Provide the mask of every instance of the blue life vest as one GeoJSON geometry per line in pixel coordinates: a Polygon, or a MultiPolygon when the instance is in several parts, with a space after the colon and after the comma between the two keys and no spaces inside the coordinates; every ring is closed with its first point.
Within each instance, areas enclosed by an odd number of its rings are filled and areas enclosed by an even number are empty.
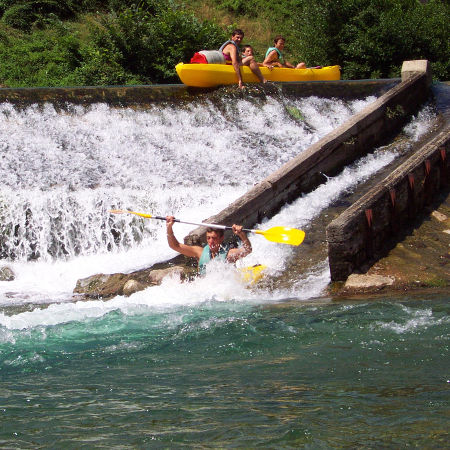
{"type": "Polygon", "coordinates": [[[212,258],[211,251],[209,245],[206,245],[203,249],[203,251],[199,260],[198,266],[198,270],[199,274],[204,275],[206,272],[206,265],[213,259],[225,262],[229,251],[231,247],[230,244],[222,244],[219,248],[218,252],[214,258],[212,258]]]}
{"type": "Polygon", "coordinates": [[[266,53],[265,57],[266,59],[270,52],[272,52],[274,49],[278,54],[279,58],[278,58],[280,63],[283,64],[285,64],[284,57],[281,51],[275,47],[269,47],[266,53]]]}

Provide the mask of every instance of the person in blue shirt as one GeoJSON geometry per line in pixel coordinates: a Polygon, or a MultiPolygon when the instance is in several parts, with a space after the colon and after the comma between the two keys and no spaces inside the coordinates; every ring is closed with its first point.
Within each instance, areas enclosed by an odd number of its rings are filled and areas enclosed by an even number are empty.
{"type": "Polygon", "coordinates": [[[282,54],[285,44],[285,40],[283,36],[279,35],[274,38],[274,47],[269,47],[266,53],[263,65],[267,67],[271,70],[275,67],[293,68],[300,69],[307,69],[306,65],[303,61],[295,66],[287,61],[285,59],[283,53],[282,54]]]}
{"type": "Polygon", "coordinates": [[[206,235],[207,246],[203,247],[194,245],[188,245],[180,243],[175,236],[173,232],[174,216],[166,216],[167,237],[168,243],[170,248],[186,256],[196,258],[199,264],[199,273],[204,274],[206,270],[206,266],[212,259],[221,260],[230,263],[234,263],[238,260],[250,254],[252,250],[251,244],[241,225],[232,224],[232,230],[235,235],[239,237],[243,245],[237,248],[233,248],[228,244],[224,244],[224,230],[219,229],[207,228],[206,235]]]}

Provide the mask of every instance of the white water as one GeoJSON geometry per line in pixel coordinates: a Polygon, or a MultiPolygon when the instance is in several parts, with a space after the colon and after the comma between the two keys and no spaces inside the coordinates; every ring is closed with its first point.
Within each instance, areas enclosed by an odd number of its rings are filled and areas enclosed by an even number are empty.
{"type": "MultiPolygon", "coordinates": [[[[237,280],[232,268],[227,268],[228,274],[212,274],[188,284],[169,279],[160,286],[149,288],[128,298],[118,297],[109,301],[69,302],[77,280],[94,274],[133,271],[174,256],[166,243],[164,222],[150,220],[144,221],[131,215],[113,216],[107,211],[116,207],[160,215],[172,214],[184,220],[197,222],[220,211],[256,183],[370,103],[374,98],[348,103],[312,98],[287,102],[298,108],[306,119],[304,124],[289,117],[282,101],[269,98],[262,104],[244,100],[224,102],[219,108],[208,102],[188,105],[185,109],[155,106],[143,111],[111,108],[103,104],[88,107],[70,106],[69,111],[58,112],[50,105],[40,108],[36,106],[20,111],[7,104],[0,105],[0,150],[1,154],[0,233],[9,236],[2,244],[3,259],[0,266],[8,265],[16,275],[15,281],[0,282],[0,306],[34,303],[55,303],[45,310],[38,309],[8,317],[0,313],[0,324],[8,328],[23,328],[95,317],[117,308],[130,313],[141,307],[161,308],[202,303],[209,300],[257,302],[293,297],[303,299],[318,296],[329,281],[327,261],[322,261],[311,273],[301,274],[288,290],[262,291],[245,289],[237,280]]],[[[397,152],[380,150],[364,158],[308,195],[285,207],[277,216],[262,224],[261,228],[279,225],[306,228],[311,220],[343,193],[351,189],[393,160],[397,152]]],[[[255,235],[252,239],[253,252],[241,265],[267,264],[269,273],[281,273],[292,256],[293,247],[271,243],[255,235]]],[[[424,111],[407,129],[414,141],[427,130],[431,112],[424,111]]],[[[177,223],[175,231],[180,241],[193,227],[177,223]]]]}

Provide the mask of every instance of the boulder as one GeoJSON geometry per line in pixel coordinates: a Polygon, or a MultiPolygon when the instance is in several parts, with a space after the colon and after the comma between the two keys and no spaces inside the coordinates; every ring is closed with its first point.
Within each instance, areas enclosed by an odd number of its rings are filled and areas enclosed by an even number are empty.
{"type": "Polygon", "coordinates": [[[4,266],[0,268],[0,281],[12,281],[15,279],[15,275],[11,268],[8,267],[8,266],[4,266]]]}
{"type": "Polygon", "coordinates": [[[367,289],[373,290],[380,289],[387,286],[391,286],[394,282],[394,278],[379,275],[359,274],[351,274],[348,278],[344,286],[344,289],[355,290],[359,290],[363,291],[367,289]]]}
{"type": "Polygon", "coordinates": [[[181,279],[184,273],[184,268],[180,266],[174,266],[164,269],[160,269],[152,270],[149,274],[148,279],[150,283],[155,284],[161,284],[162,280],[167,276],[172,276],[181,279]]]}
{"type": "Polygon", "coordinates": [[[153,285],[159,285],[166,276],[178,277],[181,280],[186,277],[186,268],[182,266],[173,266],[161,269],[147,269],[127,274],[118,273],[114,274],[96,274],[86,278],[78,280],[75,288],[73,292],[77,294],[81,294],[87,298],[97,298],[108,299],[118,295],[123,295],[127,296],[153,285]]]}
{"type": "Polygon", "coordinates": [[[123,295],[128,296],[129,296],[137,292],[144,290],[147,286],[133,279],[131,279],[127,281],[123,287],[123,295]]]}
{"type": "Polygon", "coordinates": [[[76,286],[73,292],[78,294],[82,294],[89,298],[110,298],[116,295],[122,295],[124,285],[128,279],[126,274],[96,274],[84,279],[77,280],[76,286]]]}

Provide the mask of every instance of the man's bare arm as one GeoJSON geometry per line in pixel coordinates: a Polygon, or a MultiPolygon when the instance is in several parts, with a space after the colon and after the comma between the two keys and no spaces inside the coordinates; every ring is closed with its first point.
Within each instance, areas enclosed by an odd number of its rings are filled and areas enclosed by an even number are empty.
{"type": "Polygon", "coordinates": [[[252,252],[252,247],[246,233],[242,230],[243,226],[233,225],[232,228],[234,233],[239,237],[242,242],[242,246],[234,249],[230,249],[227,256],[227,260],[230,262],[234,262],[246,256],[252,252]]]}
{"type": "Polygon", "coordinates": [[[174,218],[171,216],[167,216],[166,218],[167,238],[168,244],[170,248],[188,257],[191,257],[199,259],[203,251],[203,248],[199,246],[191,246],[184,244],[180,243],[175,236],[173,232],[173,223],[174,218]]]}

